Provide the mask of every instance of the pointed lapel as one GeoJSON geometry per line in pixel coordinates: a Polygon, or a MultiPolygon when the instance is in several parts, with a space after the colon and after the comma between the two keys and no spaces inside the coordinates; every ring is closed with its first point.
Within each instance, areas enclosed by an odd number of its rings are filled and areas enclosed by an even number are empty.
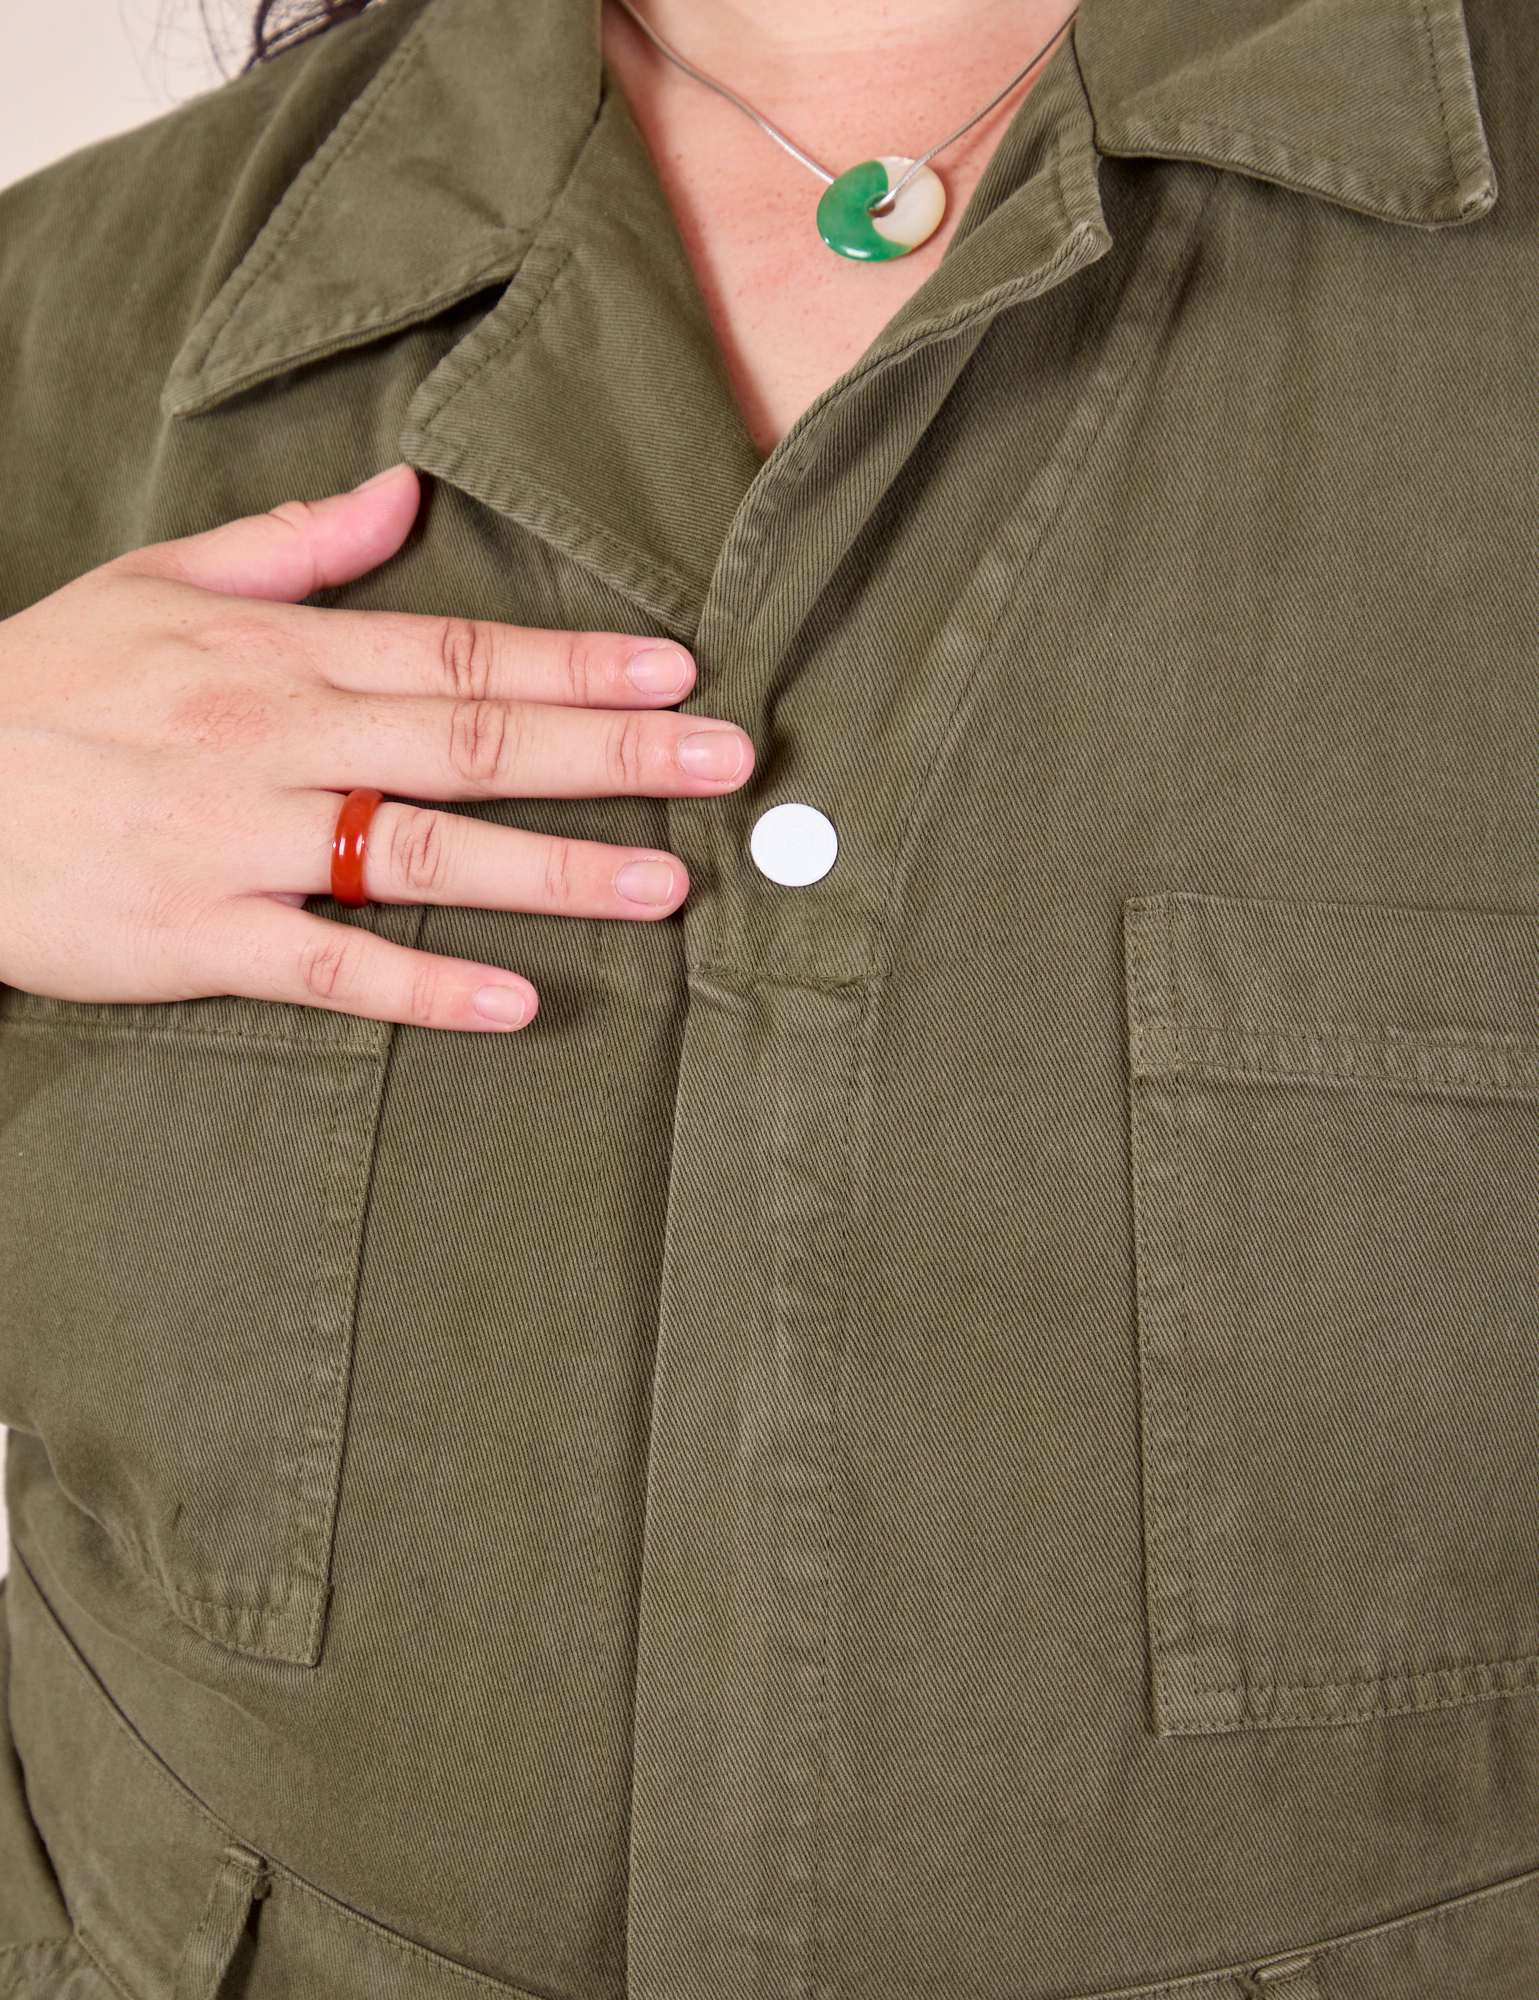
{"type": "Polygon", "coordinates": [[[1074,36],[1103,154],[1192,160],[1257,178],[1392,222],[1431,228],[1473,220],[1488,211],[1496,197],[1495,175],[1481,123],[1463,14],[1457,0],[1175,0],[1130,6],[1123,0],[1086,0],[1074,36]]]}
{"type": "Polygon", "coordinates": [[[548,212],[588,135],[600,95],[595,0],[537,0],[515,7],[502,0],[431,0],[397,48],[322,143],[187,336],[165,387],[162,402],[169,416],[193,415],[302,363],[365,344],[432,315],[512,274],[548,212]]]}
{"type": "Polygon", "coordinates": [[[563,190],[499,305],[426,381],[408,413],[404,448],[418,466],[450,481],[604,575],[675,631],[691,631],[726,530],[760,466],[739,412],[699,288],[642,141],[619,94],[611,92],[563,190]]]}
{"type": "Polygon", "coordinates": [[[1479,217],[1496,199],[1458,0],[1085,0],[1078,22],[1007,132],[939,268],[843,379],[817,400],[762,470],[743,425],[693,273],[646,150],[617,91],[604,89],[594,0],[426,0],[420,18],[318,150],[188,336],[165,388],[167,411],[190,417],[294,367],[379,339],[503,282],[504,296],[423,382],[409,409],[402,452],[597,572],[669,628],[690,637],[712,592],[725,603],[759,521],[791,495],[819,524],[800,585],[743,601],[761,643],[786,630],[879,501],[994,314],[1064,281],[1110,246],[1096,188],[1096,156],[1181,158],[1261,178],[1392,221],[1432,228],[1479,217]]]}

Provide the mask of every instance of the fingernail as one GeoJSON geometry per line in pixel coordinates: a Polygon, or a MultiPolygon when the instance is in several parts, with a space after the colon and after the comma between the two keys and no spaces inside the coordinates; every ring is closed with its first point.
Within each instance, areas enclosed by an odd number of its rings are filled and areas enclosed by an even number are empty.
{"type": "Polygon", "coordinates": [[[405,468],[404,461],[377,473],[351,490],[356,493],[370,490],[396,477],[405,468]]]}
{"type": "Polygon", "coordinates": [[[668,863],[656,860],[638,860],[625,865],[616,874],[613,887],[622,898],[635,903],[655,907],[667,904],[673,899],[675,886],[674,870],[668,863]]]}
{"type": "Polygon", "coordinates": [[[674,647],[656,647],[640,651],[631,658],[626,667],[627,677],[639,691],[649,694],[681,695],[690,682],[690,661],[674,647]]]}
{"type": "Polygon", "coordinates": [[[689,735],[680,742],[677,754],[681,764],[692,776],[715,780],[730,780],[738,775],[745,761],[742,739],[735,733],[724,730],[715,730],[689,735]]]}
{"type": "Polygon", "coordinates": [[[475,992],[473,1004],[476,1012],[484,1018],[499,1025],[514,1028],[521,1026],[530,1015],[529,996],[522,988],[506,985],[487,985],[475,992]]]}

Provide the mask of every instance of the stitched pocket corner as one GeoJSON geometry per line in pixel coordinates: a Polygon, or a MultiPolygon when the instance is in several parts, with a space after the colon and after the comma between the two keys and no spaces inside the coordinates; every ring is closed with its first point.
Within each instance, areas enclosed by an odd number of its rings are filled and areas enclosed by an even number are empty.
{"type": "Polygon", "coordinates": [[[1500,1697],[1539,1682],[1539,918],[1163,894],[1133,901],[1125,909],[1143,1445],[1145,1551],[1154,1720],[1161,1734],[1332,1724],[1500,1697]]]}

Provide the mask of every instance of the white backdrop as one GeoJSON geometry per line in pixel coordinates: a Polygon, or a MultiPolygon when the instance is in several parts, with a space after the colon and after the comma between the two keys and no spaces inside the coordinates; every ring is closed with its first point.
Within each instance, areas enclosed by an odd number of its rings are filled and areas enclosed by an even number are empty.
{"type": "MultiPolygon", "coordinates": [[[[0,185],[5,185],[93,140],[146,121],[218,81],[220,73],[198,0],[0,0],[0,185]]],[[[235,48],[240,12],[234,0],[214,0],[206,15],[223,49],[235,48]]]]}
{"type": "MultiPolygon", "coordinates": [[[[198,0],[0,0],[0,187],[13,182],[81,146],[154,117],[219,82],[222,71],[198,0]]],[[[238,60],[240,13],[236,0],[216,0],[205,16],[228,69],[238,60]]],[[[4,1505],[0,1496],[0,1575],[5,1570],[4,1505]]]]}

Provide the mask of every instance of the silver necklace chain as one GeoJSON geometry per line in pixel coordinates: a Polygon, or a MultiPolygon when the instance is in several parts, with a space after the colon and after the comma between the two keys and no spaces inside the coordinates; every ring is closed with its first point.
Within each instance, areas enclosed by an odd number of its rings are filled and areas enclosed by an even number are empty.
{"type": "MultiPolygon", "coordinates": [[[[832,184],[836,176],[820,165],[737,93],[688,61],[636,12],[629,0],[616,2],[657,51],[686,74],[726,99],[763,131],[772,140],[825,184],[832,184]]],[[[889,212],[907,186],[927,164],[981,122],[1031,73],[1059,40],[1075,18],[1077,7],[1024,67],[976,114],[911,164],[874,207],[876,214],[889,212]]]]}

